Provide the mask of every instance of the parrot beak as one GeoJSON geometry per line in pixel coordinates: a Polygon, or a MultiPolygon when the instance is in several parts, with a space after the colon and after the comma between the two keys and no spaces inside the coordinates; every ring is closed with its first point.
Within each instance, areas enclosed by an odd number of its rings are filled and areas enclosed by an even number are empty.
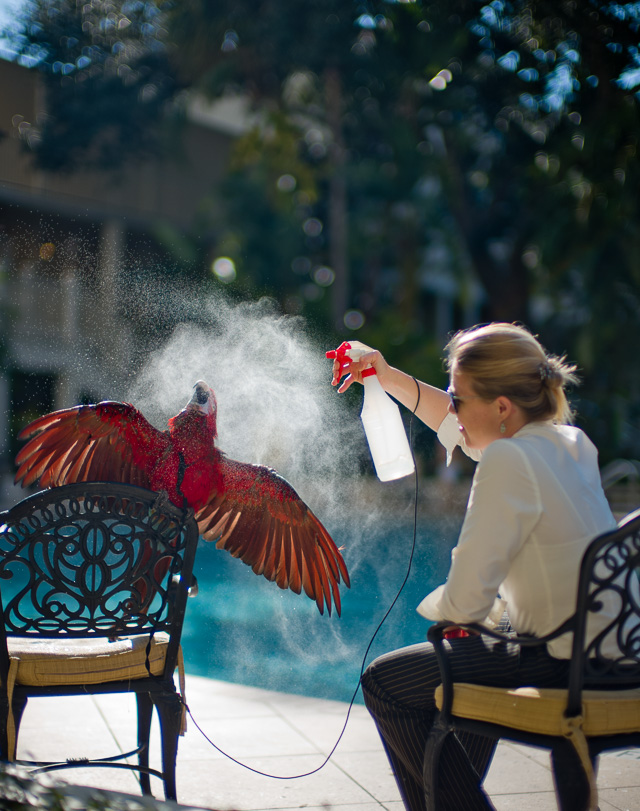
{"type": "Polygon", "coordinates": [[[216,412],[216,402],[213,392],[204,380],[198,380],[194,386],[194,392],[187,406],[198,410],[204,414],[209,415],[216,412]]]}

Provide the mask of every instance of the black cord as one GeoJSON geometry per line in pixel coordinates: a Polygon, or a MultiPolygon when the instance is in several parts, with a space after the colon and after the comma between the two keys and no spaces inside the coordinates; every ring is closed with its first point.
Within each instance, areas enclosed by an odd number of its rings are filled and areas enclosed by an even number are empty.
{"type": "Polygon", "coordinates": [[[409,426],[409,445],[414,465],[414,522],[412,546],[406,573],[402,583],[395,597],[374,632],[364,653],[358,682],[348,707],[343,727],[333,747],[322,763],[317,768],[304,773],[287,776],[270,774],[251,767],[228,754],[210,739],[195,720],[187,704],[183,702],[186,710],[195,726],[209,744],[225,757],[240,766],[256,774],[274,779],[287,780],[297,779],[309,776],[318,772],[328,763],[340,742],[346,729],[352,708],[359,690],[367,658],[374,641],[398,600],[409,578],[416,548],[417,530],[418,492],[419,487],[418,473],[413,445],[413,423],[420,401],[420,387],[418,381],[413,377],[418,393],[416,405],[411,415],[409,426]]]}

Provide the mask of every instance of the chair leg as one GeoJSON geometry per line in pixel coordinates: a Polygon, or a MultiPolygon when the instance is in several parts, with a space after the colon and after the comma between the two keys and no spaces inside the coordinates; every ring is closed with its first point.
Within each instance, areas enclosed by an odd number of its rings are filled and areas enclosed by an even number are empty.
{"type": "Polygon", "coordinates": [[[426,811],[456,811],[463,806],[468,811],[496,811],[482,787],[482,780],[470,759],[467,751],[458,738],[455,731],[449,728],[438,719],[432,729],[426,744],[423,771],[423,781],[426,811]]]}
{"type": "Polygon", "coordinates": [[[426,811],[437,811],[438,771],[441,752],[445,740],[450,731],[437,720],[431,730],[425,746],[425,754],[423,768],[423,778],[425,797],[426,811]]]}
{"type": "MultiPolygon", "coordinates": [[[[149,754],[150,732],[153,710],[153,704],[148,693],[136,693],[138,725],[137,734],[138,747],[143,747],[138,755],[138,763],[142,770],[149,768],[149,754]]],[[[140,784],[143,795],[151,795],[150,774],[140,770],[139,777],[140,784]]]]}
{"type": "MultiPolygon", "coordinates": [[[[552,753],[553,775],[559,811],[589,811],[591,807],[590,785],[574,746],[567,740],[561,738],[553,748],[552,753]]],[[[597,767],[597,759],[592,756],[592,762],[595,775],[597,767]]]]}
{"type": "MultiPolygon", "coordinates": [[[[9,761],[9,702],[5,692],[0,699],[2,702],[2,707],[0,711],[0,760],[9,761]]],[[[21,719],[28,700],[26,696],[21,697],[14,693],[12,704],[13,717],[15,733],[15,743],[14,759],[17,755],[18,738],[21,719]]]]}
{"type": "Polygon", "coordinates": [[[8,761],[8,714],[9,716],[8,701],[5,699],[0,707],[0,760],[4,761],[8,761]]]}
{"type": "Polygon", "coordinates": [[[152,699],[156,705],[159,714],[162,746],[162,769],[164,778],[165,796],[167,800],[177,800],[175,772],[179,736],[180,732],[182,715],[182,704],[179,694],[167,691],[160,694],[152,695],[152,699]]]}

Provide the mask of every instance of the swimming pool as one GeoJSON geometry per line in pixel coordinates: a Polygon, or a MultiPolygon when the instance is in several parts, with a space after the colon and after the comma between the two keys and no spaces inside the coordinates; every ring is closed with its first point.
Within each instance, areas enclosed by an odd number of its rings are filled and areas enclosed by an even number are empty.
{"type": "MultiPolygon", "coordinates": [[[[189,601],[183,636],[183,646],[187,673],[275,690],[349,702],[357,686],[361,665],[368,643],[403,582],[407,569],[413,538],[413,524],[385,522],[364,533],[358,524],[331,533],[338,544],[346,546],[344,554],[351,575],[351,588],[342,590],[342,617],[320,615],[314,603],[305,596],[281,590],[214,545],[200,541],[195,569],[199,585],[199,596],[189,601]]],[[[445,578],[459,526],[454,520],[418,524],[416,549],[409,580],[371,647],[367,663],[380,653],[425,639],[428,623],[414,611],[421,598],[445,578]]]]}

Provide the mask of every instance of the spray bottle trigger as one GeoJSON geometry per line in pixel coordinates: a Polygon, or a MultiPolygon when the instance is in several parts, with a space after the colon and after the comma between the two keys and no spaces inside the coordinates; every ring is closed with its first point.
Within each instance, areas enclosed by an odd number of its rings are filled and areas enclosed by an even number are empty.
{"type": "Polygon", "coordinates": [[[328,351],[325,353],[327,358],[338,360],[341,372],[346,369],[351,365],[352,360],[349,354],[349,350],[351,349],[351,344],[348,342],[343,342],[337,349],[328,351]]]}
{"type": "Polygon", "coordinates": [[[347,342],[343,342],[337,349],[328,351],[325,354],[328,359],[337,359],[342,366],[346,358],[350,360],[348,352],[351,348],[351,344],[347,342]]]}

